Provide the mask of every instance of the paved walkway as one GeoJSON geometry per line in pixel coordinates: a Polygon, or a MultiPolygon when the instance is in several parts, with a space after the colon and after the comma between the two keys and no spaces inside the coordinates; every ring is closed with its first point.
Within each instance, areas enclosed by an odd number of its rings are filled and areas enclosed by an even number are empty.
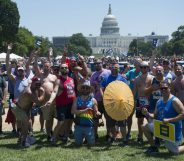
{"type": "MultiPolygon", "coordinates": [[[[11,131],[12,129],[12,128],[11,124],[5,123],[6,114],[7,114],[8,109],[7,108],[5,109],[6,113],[4,116],[3,114],[3,128],[2,126],[3,131],[11,131]]],[[[37,116],[35,116],[35,122],[33,127],[34,131],[39,131],[40,129],[39,119],[39,115],[37,116]]],[[[137,122],[134,114],[133,121],[132,130],[135,130],[133,131],[137,130],[137,125],[136,121],[137,122]]],[[[104,127],[100,127],[99,130],[103,130],[106,128],[104,127]]],[[[56,121],[57,122],[55,118],[54,120],[54,125],[56,125],[56,121]]]]}

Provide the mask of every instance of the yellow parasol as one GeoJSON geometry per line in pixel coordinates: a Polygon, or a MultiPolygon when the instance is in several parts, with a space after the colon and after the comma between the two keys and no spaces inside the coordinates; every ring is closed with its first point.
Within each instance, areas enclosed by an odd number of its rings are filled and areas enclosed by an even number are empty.
{"type": "Polygon", "coordinates": [[[114,81],[108,85],[105,90],[103,98],[104,104],[105,109],[107,113],[111,118],[116,120],[119,121],[127,119],[133,111],[134,105],[134,98],[131,90],[128,85],[120,81],[114,81]]]}

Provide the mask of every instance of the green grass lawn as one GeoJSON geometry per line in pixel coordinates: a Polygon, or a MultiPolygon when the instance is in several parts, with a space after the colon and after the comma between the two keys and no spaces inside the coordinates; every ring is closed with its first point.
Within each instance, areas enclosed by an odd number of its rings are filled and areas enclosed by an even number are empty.
{"type": "Polygon", "coordinates": [[[156,154],[153,156],[149,156],[143,153],[147,146],[150,146],[146,143],[141,146],[136,144],[136,133],[133,133],[133,139],[129,142],[129,146],[123,147],[118,144],[121,142],[116,142],[111,145],[106,144],[105,141],[104,132],[100,132],[99,144],[95,145],[95,146],[90,148],[85,145],[81,147],[77,147],[74,145],[74,141],[72,138],[67,145],[61,144],[63,143],[59,141],[56,146],[52,146],[51,144],[46,141],[46,137],[44,133],[35,132],[35,136],[37,140],[36,144],[31,146],[30,148],[24,149],[16,144],[17,139],[9,133],[5,133],[4,136],[0,136],[0,161],[23,161],[21,160],[28,161],[85,161],[123,161],[160,161],[167,160],[184,161],[184,155],[180,155],[176,156],[169,154],[167,150],[161,145],[160,153],[156,154]]]}

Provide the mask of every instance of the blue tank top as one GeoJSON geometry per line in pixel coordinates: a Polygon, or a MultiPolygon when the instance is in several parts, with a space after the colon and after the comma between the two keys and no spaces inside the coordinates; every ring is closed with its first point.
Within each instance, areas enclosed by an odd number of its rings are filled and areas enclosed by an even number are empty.
{"type": "MultiPolygon", "coordinates": [[[[150,96],[150,106],[148,110],[150,113],[153,113],[155,109],[157,101],[162,97],[161,91],[159,90],[155,90],[157,91],[153,91],[150,96]]],[[[160,85],[160,82],[154,78],[153,77],[152,85],[160,85]]]]}
{"type": "MultiPolygon", "coordinates": [[[[88,110],[87,112],[77,115],[76,114],[75,124],[80,126],[91,127],[94,125],[93,115],[93,111],[92,110],[88,110]]],[[[94,105],[93,100],[93,99],[91,96],[86,100],[85,101],[83,100],[79,97],[77,97],[77,110],[82,110],[87,108],[91,108],[92,109],[94,105]]]]}
{"type": "MultiPolygon", "coordinates": [[[[176,96],[172,96],[172,98],[171,98],[165,103],[164,104],[163,99],[159,99],[159,101],[157,103],[157,112],[156,117],[157,115],[156,119],[162,121],[163,121],[164,118],[173,118],[177,116],[178,114],[175,110],[172,104],[172,102],[175,97],[176,96]]],[[[176,141],[180,141],[182,137],[182,122],[181,120],[176,122],[170,122],[175,125],[175,139],[176,141]]]]}

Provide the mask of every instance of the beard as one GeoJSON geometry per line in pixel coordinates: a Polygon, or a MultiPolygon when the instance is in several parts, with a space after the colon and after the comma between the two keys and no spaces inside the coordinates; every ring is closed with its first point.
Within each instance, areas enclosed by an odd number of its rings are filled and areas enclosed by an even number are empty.
{"type": "Polygon", "coordinates": [[[87,96],[92,92],[88,91],[84,91],[80,93],[82,94],[80,95],[87,96]]]}
{"type": "Polygon", "coordinates": [[[178,77],[182,75],[182,72],[177,72],[174,74],[178,77]]]}
{"type": "Polygon", "coordinates": [[[68,71],[63,71],[60,73],[64,76],[68,75],[68,71]]]}

